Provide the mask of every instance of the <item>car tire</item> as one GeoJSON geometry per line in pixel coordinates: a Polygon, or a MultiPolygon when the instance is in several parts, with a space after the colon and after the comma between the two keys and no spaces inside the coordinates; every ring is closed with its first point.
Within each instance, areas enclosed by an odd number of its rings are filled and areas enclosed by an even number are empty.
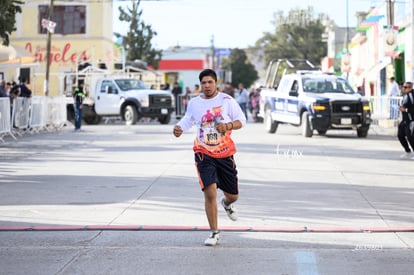
{"type": "Polygon", "coordinates": [[[131,105],[127,105],[124,109],[124,111],[123,115],[125,122],[126,120],[126,125],[132,125],[136,124],[138,117],[138,113],[135,107],[131,105]]]}
{"type": "Polygon", "coordinates": [[[321,135],[325,135],[327,131],[328,130],[317,130],[318,134],[321,135]]]}
{"type": "Polygon", "coordinates": [[[307,137],[312,137],[313,133],[313,129],[312,131],[311,126],[309,120],[308,112],[306,111],[304,112],[303,112],[301,117],[302,131],[302,136],[307,137]]]}
{"type": "Polygon", "coordinates": [[[171,115],[169,114],[167,115],[166,115],[159,117],[158,121],[162,124],[167,124],[169,123],[171,119],[171,115]]]}
{"type": "Polygon", "coordinates": [[[75,114],[74,109],[71,105],[70,108],[68,105],[67,108],[67,120],[71,122],[72,123],[74,123],[75,119],[75,114]]]}
{"type": "Polygon", "coordinates": [[[100,123],[101,121],[101,116],[97,115],[94,111],[93,114],[89,116],[84,116],[83,119],[84,120],[86,124],[91,125],[96,125],[100,123]]]}
{"type": "Polygon", "coordinates": [[[271,112],[270,108],[267,108],[265,112],[265,116],[264,120],[265,128],[268,133],[270,133],[274,134],[277,130],[278,126],[278,122],[273,120],[271,116],[271,112]]]}
{"type": "Polygon", "coordinates": [[[368,134],[369,127],[361,127],[357,129],[357,136],[360,138],[366,138],[368,134]]]}

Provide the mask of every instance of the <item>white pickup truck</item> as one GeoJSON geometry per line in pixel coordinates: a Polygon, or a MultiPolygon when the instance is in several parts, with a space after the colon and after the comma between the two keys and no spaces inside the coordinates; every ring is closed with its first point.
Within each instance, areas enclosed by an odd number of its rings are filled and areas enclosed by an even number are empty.
{"type": "MultiPolygon", "coordinates": [[[[173,99],[170,91],[149,89],[142,80],[125,76],[108,76],[97,75],[85,78],[85,91],[86,97],[83,103],[83,120],[88,124],[97,124],[101,121],[102,117],[107,117],[114,116],[119,117],[129,125],[135,124],[137,120],[143,117],[156,118],[162,124],[169,124],[173,110],[173,99]]],[[[68,101],[67,108],[68,120],[74,120],[73,99],[68,101]]]]}

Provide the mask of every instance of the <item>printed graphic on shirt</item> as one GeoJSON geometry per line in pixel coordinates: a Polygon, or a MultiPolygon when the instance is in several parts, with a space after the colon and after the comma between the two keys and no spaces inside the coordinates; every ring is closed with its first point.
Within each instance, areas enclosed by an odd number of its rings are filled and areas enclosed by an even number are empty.
{"type": "Polygon", "coordinates": [[[202,152],[208,155],[215,157],[221,158],[229,156],[235,154],[235,146],[230,136],[232,131],[227,131],[224,133],[219,133],[215,128],[217,124],[223,121],[222,110],[222,106],[217,107],[213,107],[212,110],[206,110],[205,114],[202,116],[200,124],[198,128],[198,136],[194,143],[194,152],[202,152]]]}

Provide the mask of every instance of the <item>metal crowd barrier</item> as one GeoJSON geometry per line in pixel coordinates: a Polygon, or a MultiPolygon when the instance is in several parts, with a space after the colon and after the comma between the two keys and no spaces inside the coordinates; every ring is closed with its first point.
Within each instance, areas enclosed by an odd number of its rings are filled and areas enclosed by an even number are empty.
{"type": "Polygon", "coordinates": [[[191,98],[198,96],[198,93],[197,95],[191,94],[187,95],[178,95],[177,100],[177,102],[175,102],[176,110],[176,114],[177,118],[183,116],[184,116],[188,102],[191,98]]]}
{"type": "Polygon", "coordinates": [[[12,134],[11,129],[11,118],[10,99],[8,98],[0,98],[0,141],[4,143],[3,137],[9,135],[16,139],[14,135],[12,134]]]}
{"type": "Polygon", "coordinates": [[[50,128],[54,129],[63,127],[66,122],[67,118],[66,103],[66,97],[64,96],[59,96],[57,97],[49,97],[48,99],[47,110],[48,110],[47,115],[48,113],[47,125],[50,130],[50,128]]]}
{"type": "Polygon", "coordinates": [[[25,133],[37,133],[43,130],[59,129],[65,125],[67,117],[66,116],[66,101],[65,96],[53,97],[48,97],[37,96],[29,98],[17,97],[11,102],[9,98],[0,98],[0,141],[4,143],[4,137],[9,135],[16,139],[14,134],[21,136],[25,133]]]}
{"type": "Polygon", "coordinates": [[[13,123],[13,128],[17,128],[17,133],[20,133],[21,130],[24,130],[29,128],[29,123],[31,104],[31,98],[18,97],[14,99],[12,116],[14,124],[13,123]]]}
{"type": "Polygon", "coordinates": [[[379,96],[371,96],[373,97],[369,97],[370,103],[371,113],[373,118],[380,119],[399,120],[401,115],[400,110],[399,112],[399,107],[401,103],[402,97],[379,96]]]}
{"type": "Polygon", "coordinates": [[[50,98],[46,97],[37,96],[31,98],[31,108],[29,120],[29,128],[33,131],[38,132],[47,125],[48,105],[47,103],[49,99],[50,98]]]}

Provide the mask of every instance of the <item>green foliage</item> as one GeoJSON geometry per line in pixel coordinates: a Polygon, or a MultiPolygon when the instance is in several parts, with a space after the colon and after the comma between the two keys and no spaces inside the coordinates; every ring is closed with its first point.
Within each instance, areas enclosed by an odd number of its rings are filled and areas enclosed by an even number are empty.
{"type": "Polygon", "coordinates": [[[15,23],[16,25],[16,14],[22,12],[21,6],[19,6],[24,4],[23,1],[15,0],[2,0],[2,2],[0,6],[0,36],[2,40],[2,44],[6,46],[8,46],[10,42],[9,38],[12,32],[16,30],[15,23]]]}
{"type": "Polygon", "coordinates": [[[237,87],[239,83],[243,83],[246,88],[250,87],[258,78],[258,73],[253,65],[250,63],[244,50],[235,48],[232,52],[228,59],[223,60],[222,68],[226,70],[232,71],[232,86],[237,87]]]}
{"type": "MultiPolygon", "coordinates": [[[[118,20],[129,22],[130,24],[129,30],[125,36],[123,36],[123,40],[122,44],[127,52],[127,60],[133,61],[137,60],[141,60],[152,66],[157,70],[162,56],[162,51],[154,49],[152,45],[152,40],[157,34],[157,32],[153,30],[151,25],[147,25],[142,19],[141,21],[142,10],[139,10],[139,5],[141,0],[133,1],[132,8],[128,8],[127,12],[121,7],[119,7],[120,15],[118,20]]],[[[122,35],[116,34],[118,36],[122,35]]]]}
{"type": "Polygon", "coordinates": [[[320,64],[321,58],[326,56],[327,47],[326,43],[322,41],[322,35],[324,32],[325,28],[322,22],[329,18],[323,14],[315,15],[311,6],[307,9],[292,9],[285,18],[282,10],[275,14],[275,33],[265,33],[263,37],[256,42],[256,48],[263,48],[265,62],[267,63],[274,59],[306,59],[310,61],[314,64],[320,64]]]}

